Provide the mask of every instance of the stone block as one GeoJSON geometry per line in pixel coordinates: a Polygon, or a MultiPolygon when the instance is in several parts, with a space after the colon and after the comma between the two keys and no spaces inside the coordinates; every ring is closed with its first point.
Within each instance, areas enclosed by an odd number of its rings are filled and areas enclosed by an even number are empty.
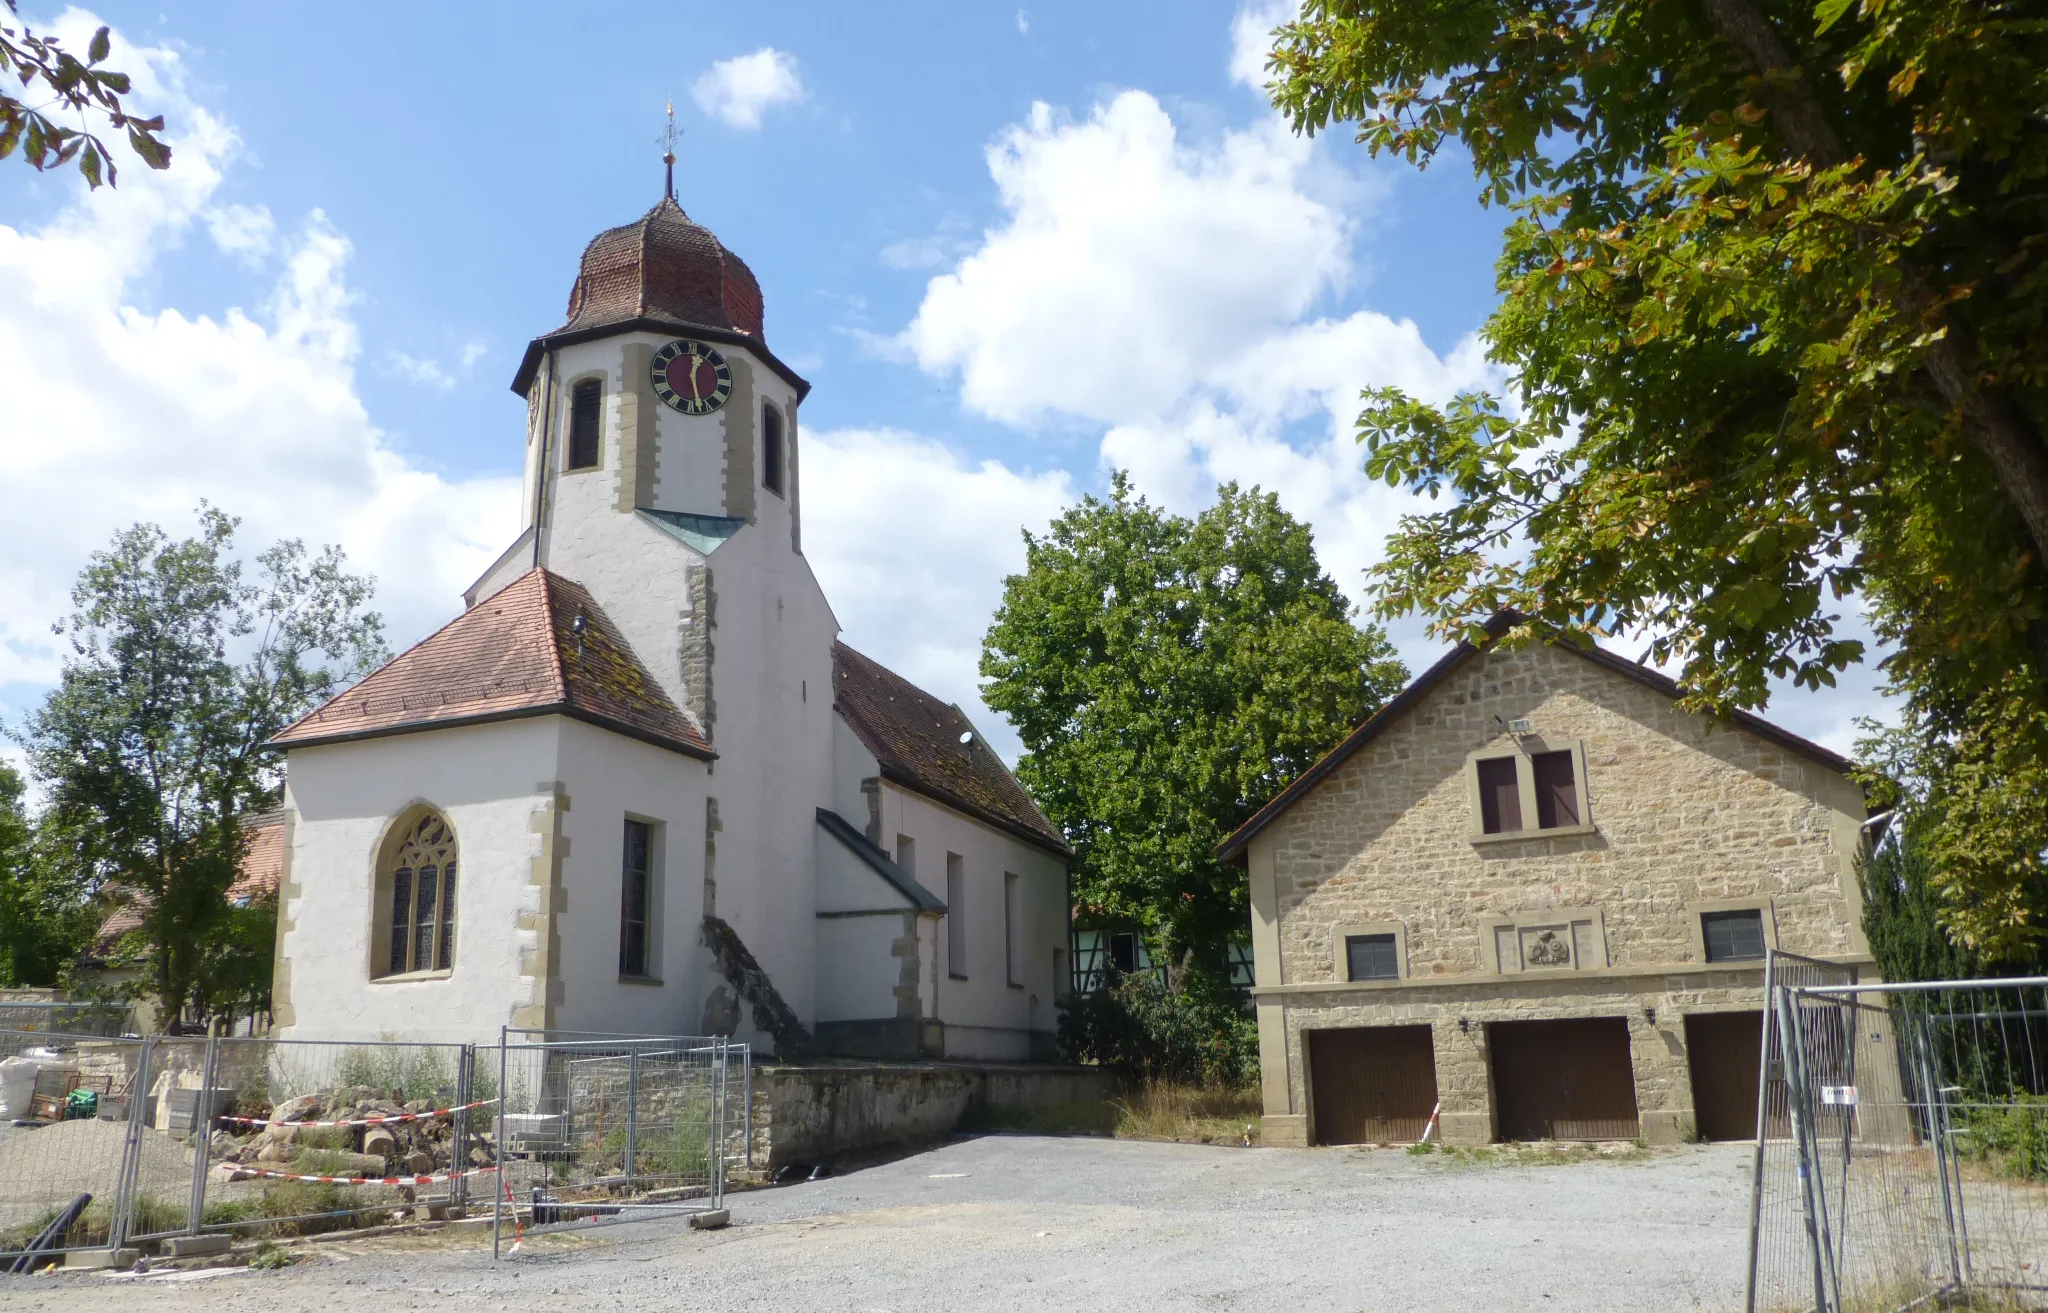
{"type": "Polygon", "coordinates": [[[170,1257],[179,1258],[220,1254],[228,1251],[232,1244],[232,1237],[224,1233],[217,1234],[183,1235],[170,1237],[164,1244],[170,1257]]]}

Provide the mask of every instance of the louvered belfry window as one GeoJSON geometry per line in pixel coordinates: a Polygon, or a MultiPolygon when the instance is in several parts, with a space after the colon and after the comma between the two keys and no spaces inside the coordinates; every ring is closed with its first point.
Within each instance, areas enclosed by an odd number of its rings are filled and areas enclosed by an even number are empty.
{"type": "Polygon", "coordinates": [[[457,847],[453,831],[438,813],[426,812],[410,825],[393,850],[387,864],[388,945],[383,975],[395,975],[452,968],[457,874],[457,847]]]}
{"type": "Polygon", "coordinates": [[[599,380],[591,379],[577,382],[572,390],[567,467],[572,470],[593,467],[600,462],[600,406],[603,385],[599,380]]]}

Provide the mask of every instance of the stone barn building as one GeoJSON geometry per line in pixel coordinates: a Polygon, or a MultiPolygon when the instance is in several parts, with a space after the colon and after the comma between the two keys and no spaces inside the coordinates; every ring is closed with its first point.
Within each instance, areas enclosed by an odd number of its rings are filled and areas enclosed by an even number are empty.
{"type": "MultiPolygon", "coordinates": [[[[1719,721],[1680,711],[1673,682],[1625,657],[1560,642],[1508,649],[1462,643],[1269,803],[1220,847],[1248,869],[1266,1135],[1271,1143],[1414,1141],[1438,1108],[1443,1141],[1742,1138],[1754,1135],[1764,956],[1772,947],[1869,968],[1855,864],[1864,847],[1865,802],[1846,759],[1750,714],[1719,721]]],[[[1516,620],[1503,615],[1487,628],[1498,639],[1516,620]]]]}

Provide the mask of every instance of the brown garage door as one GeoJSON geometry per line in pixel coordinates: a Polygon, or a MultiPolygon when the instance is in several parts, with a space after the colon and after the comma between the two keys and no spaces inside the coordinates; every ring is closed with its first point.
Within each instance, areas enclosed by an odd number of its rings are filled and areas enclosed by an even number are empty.
{"type": "Polygon", "coordinates": [[[1640,1135],[1627,1025],[1623,1018],[1584,1018],[1564,1020],[1491,1023],[1488,1028],[1499,1135],[1504,1140],[1630,1140],[1640,1135]]]}
{"type": "Polygon", "coordinates": [[[1307,1032],[1315,1139],[1321,1145],[1418,1141],[1437,1100],[1431,1028],[1425,1025],[1318,1030],[1307,1032]]]}
{"type": "Polygon", "coordinates": [[[1689,1015],[1684,1020],[1697,1130],[1707,1140],[1751,1140],[1755,1139],[1762,1024],[1761,1012],[1736,1012],[1689,1015]]]}

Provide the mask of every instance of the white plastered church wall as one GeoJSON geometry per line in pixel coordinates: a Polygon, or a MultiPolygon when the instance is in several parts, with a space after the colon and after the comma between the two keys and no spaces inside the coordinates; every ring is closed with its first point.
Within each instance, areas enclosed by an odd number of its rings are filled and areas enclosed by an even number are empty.
{"type": "Polygon", "coordinates": [[[898,836],[910,836],[915,846],[916,879],[943,899],[948,899],[947,854],[959,855],[965,886],[964,908],[949,906],[946,916],[965,921],[965,979],[956,978],[948,954],[950,926],[939,922],[935,943],[921,951],[935,994],[935,1015],[945,1023],[946,1057],[1021,1061],[1036,1051],[1045,1052],[1055,1028],[1055,950],[1063,962],[1067,944],[1063,905],[1066,894],[1064,864],[1052,854],[887,780],[880,786],[885,849],[895,852],[898,836]],[[1019,877],[1016,984],[1012,985],[1006,947],[1005,874],[1019,877]]]}
{"type": "Polygon", "coordinates": [[[540,906],[531,873],[542,844],[533,822],[553,801],[542,785],[559,778],[560,718],[547,717],[437,730],[292,751],[290,804],[297,811],[288,870],[297,892],[279,911],[289,926],[279,950],[291,966],[292,1025],[280,1028],[280,1036],[346,1040],[393,1038],[484,1041],[532,999],[532,982],[522,974],[522,959],[536,947],[537,935],[519,924],[540,906]],[[376,868],[388,831],[419,803],[431,805],[447,819],[457,838],[458,864],[454,964],[446,979],[374,980],[371,956],[380,909],[375,896],[376,868]]]}
{"type": "Polygon", "coordinates": [[[817,892],[818,1022],[890,1020],[899,1014],[895,991],[900,982],[902,959],[895,949],[916,909],[909,899],[840,841],[821,832],[818,843],[817,892]]]}
{"type": "Polygon", "coordinates": [[[710,970],[699,932],[702,901],[705,799],[710,782],[705,762],[570,720],[561,727],[560,762],[572,803],[562,822],[568,848],[563,870],[564,904],[558,920],[563,998],[555,1013],[557,1027],[583,1031],[692,1034],[700,1027],[702,991],[710,970]],[[628,818],[654,825],[650,954],[646,982],[622,979],[619,967],[624,888],[624,833],[628,818]]]}

